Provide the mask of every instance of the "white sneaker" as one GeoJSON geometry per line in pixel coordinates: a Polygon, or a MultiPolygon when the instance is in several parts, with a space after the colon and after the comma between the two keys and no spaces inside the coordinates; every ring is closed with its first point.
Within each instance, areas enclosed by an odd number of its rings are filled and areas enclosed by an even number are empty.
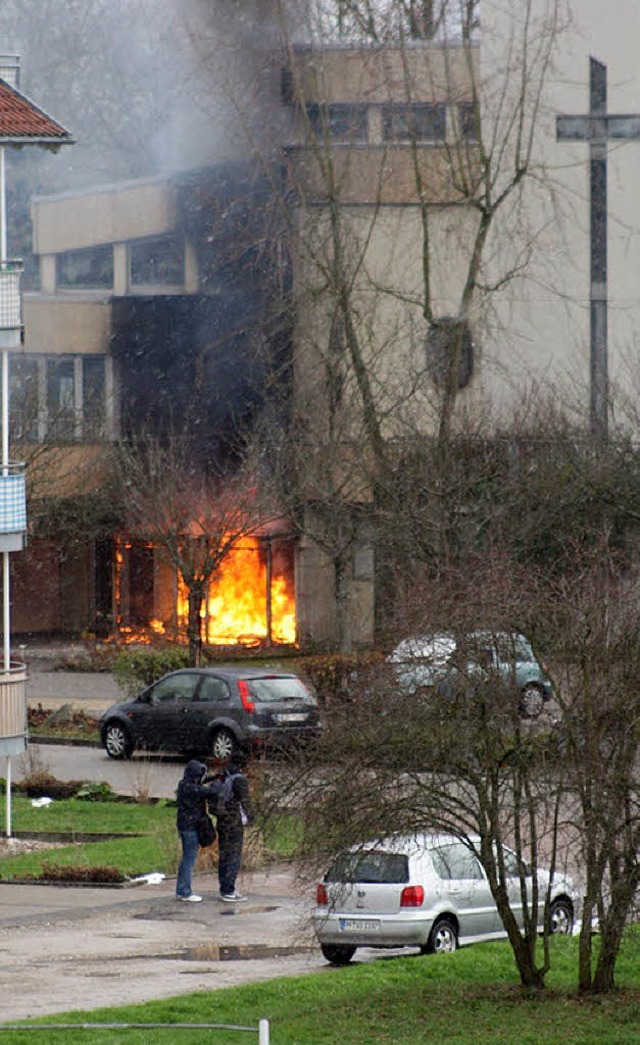
{"type": "Polygon", "coordinates": [[[202,902],[202,896],[193,893],[186,897],[180,896],[175,897],[179,900],[183,902],[188,902],[197,903],[202,902]]]}
{"type": "Polygon", "coordinates": [[[228,894],[220,894],[220,899],[225,902],[242,902],[248,900],[247,896],[240,893],[236,891],[232,893],[228,894]]]}

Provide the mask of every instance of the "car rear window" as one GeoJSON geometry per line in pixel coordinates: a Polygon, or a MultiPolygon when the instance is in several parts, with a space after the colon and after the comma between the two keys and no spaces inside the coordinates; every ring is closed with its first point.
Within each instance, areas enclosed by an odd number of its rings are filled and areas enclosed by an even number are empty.
{"type": "Polygon", "coordinates": [[[252,696],[257,702],[264,703],[287,701],[293,701],[309,703],[313,703],[314,699],[310,692],[300,679],[294,676],[288,677],[266,677],[247,679],[246,681],[252,696]]]}
{"type": "Polygon", "coordinates": [[[344,854],[338,857],[331,866],[325,877],[326,882],[353,883],[375,883],[396,884],[405,883],[409,880],[408,859],[405,854],[396,854],[375,850],[344,854]]]}

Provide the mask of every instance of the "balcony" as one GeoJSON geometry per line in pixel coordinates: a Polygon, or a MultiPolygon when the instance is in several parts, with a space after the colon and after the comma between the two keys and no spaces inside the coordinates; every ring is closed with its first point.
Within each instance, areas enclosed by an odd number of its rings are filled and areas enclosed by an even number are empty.
{"type": "Polygon", "coordinates": [[[26,483],[23,464],[12,463],[8,466],[7,474],[0,474],[0,552],[20,551],[24,548],[27,525],[26,512],[26,483]]]}
{"type": "Polygon", "coordinates": [[[21,260],[5,260],[0,262],[0,350],[18,348],[21,343],[22,319],[21,280],[23,266],[21,260]]]}
{"type": "Polygon", "coordinates": [[[26,749],[27,727],[27,717],[26,684],[27,672],[25,663],[11,661],[9,668],[0,667],[0,756],[9,756],[22,753],[26,749]]]}

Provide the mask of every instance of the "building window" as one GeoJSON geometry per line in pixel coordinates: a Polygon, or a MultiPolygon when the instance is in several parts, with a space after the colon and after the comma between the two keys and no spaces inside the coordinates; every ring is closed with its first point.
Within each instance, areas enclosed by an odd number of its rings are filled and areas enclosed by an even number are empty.
{"type": "Polygon", "coordinates": [[[83,438],[103,439],[106,434],[106,399],[105,356],[87,356],[82,358],[82,406],[83,438]]]}
{"type": "Polygon", "coordinates": [[[444,141],[446,128],[446,109],[444,105],[438,104],[424,104],[394,104],[383,107],[383,135],[385,140],[392,141],[444,141]]]}
{"type": "Polygon", "coordinates": [[[11,439],[16,442],[36,442],[38,438],[39,422],[38,367],[36,358],[26,356],[12,356],[10,362],[9,375],[10,397],[10,417],[9,422],[11,439]]]}
{"type": "Polygon", "coordinates": [[[343,104],[338,103],[326,105],[308,105],[307,114],[311,128],[316,137],[323,138],[327,136],[336,141],[365,141],[367,137],[367,107],[363,105],[343,104]]]}
{"type": "Polygon", "coordinates": [[[100,441],[106,438],[109,427],[107,356],[80,356],[13,355],[10,360],[10,437],[13,443],[54,441],[59,442],[100,441]]]}
{"type": "Polygon", "coordinates": [[[113,284],[113,253],[111,245],[93,247],[85,250],[68,251],[57,255],[57,285],[62,288],[85,289],[94,289],[111,288],[113,284]]]}
{"type": "Polygon", "coordinates": [[[66,441],[72,440],[75,435],[75,380],[73,359],[69,358],[62,359],[51,359],[47,360],[46,381],[46,407],[47,429],[49,436],[66,441]]]}
{"type": "Polygon", "coordinates": [[[181,237],[174,235],[166,235],[129,244],[131,286],[144,286],[165,285],[182,286],[184,282],[184,244],[181,237]]]}
{"type": "Polygon", "coordinates": [[[459,130],[460,136],[463,140],[474,141],[479,141],[476,107],[473,103],[461,103],[458,107],[459,130]]]}

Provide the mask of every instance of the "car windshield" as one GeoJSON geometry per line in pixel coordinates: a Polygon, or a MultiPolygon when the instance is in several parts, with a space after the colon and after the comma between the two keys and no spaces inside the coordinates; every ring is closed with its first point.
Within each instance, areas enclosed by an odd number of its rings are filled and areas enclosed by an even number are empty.
{"type": "Polygon", "coordinates": [[[294,676],[279,677],[275,676],[267,676],[246,680],[250,692],[255,701],[262,703],[273,703],[285,701],[295,701],[301,703],[314,703],[314,698],[302,681],[294,676]]]}
{"type": "Polygon", "coordinates": [[[403,854],[395,854],[377,850],[369,850],[343,854],[335,859],[324,879],[329,883],[375,883],[398,884],[407,882],[409,878],[407,856],[403,854]]]}

